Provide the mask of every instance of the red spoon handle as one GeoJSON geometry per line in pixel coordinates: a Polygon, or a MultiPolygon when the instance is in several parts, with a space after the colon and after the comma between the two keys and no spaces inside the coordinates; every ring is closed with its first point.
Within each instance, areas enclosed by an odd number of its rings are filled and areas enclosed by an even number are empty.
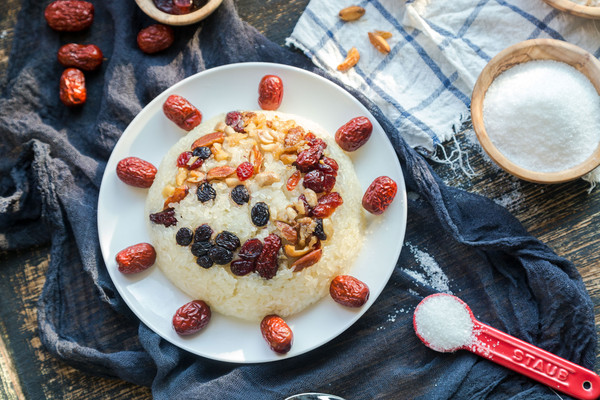
{"type": "Polygon", "coordinates": [[[591,371],[555,355],[475,320],[474,321],[474,331],[476,335],[476,341],[468,350],[512,370],[578,399],[587,400],[597,399],[600,395],[600,376],[591,371]]]}

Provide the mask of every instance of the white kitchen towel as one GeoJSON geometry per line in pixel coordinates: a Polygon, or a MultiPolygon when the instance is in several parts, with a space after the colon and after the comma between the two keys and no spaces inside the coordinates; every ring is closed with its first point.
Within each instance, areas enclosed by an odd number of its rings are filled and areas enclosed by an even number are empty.
{"type": "Polygon", "coordinates": [[[311,0],[287,41],[288,45],[298,47],[318,66],[332,73],[344,83],[360,90],[373,100],[402,133],[409,145],[433,151],[437,145],[451,138],[470,117],[470,97],[477,77],[489,60],[504,48],[524,40],[536,38],[554,38],[578,45],[598,57],[600,53],[600,22],[566,14],[551,7],[541,0],[417,0],[404,2],[400,0],[364,0],[356,2],[352,0],[311,0]],[[378,52],[369,41],[367,32],[376,30],[390,31],[393,35],[388,41],[392,50],[386,55],[378,52]],[[343,22],[338,15],[340,9],[356,4],[366,9],[365,15],[357,21],[343,22]],[[361,58],[356,66],[347,72],[336,71],[337,65],[341,63],[351,47],[357,47],[361,58]]]}

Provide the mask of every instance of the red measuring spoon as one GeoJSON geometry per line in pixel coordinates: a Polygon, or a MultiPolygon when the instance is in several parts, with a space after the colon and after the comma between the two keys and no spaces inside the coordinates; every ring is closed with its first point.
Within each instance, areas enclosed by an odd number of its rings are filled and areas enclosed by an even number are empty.
{"type": "MultiPolygon", "coordinates": [[[[600,395],[600,376],[591,371],[560,357],[480,322],[474,316],[468,305],[457,297],[449,294],[439,293],[424,298],[416,308],[413,317],[413,326],[418,337],[425,345],[437,351],[448,352],[464,349],[528,377],[573,397],[584,400],[590,400],[597,399],[600,395]],[[437,296],[446,296],[464,306],[472,322],[472,334],[469,339],[461,345],[452,348],[448,348],[428,342],[424,337],[427,333],[419,331],[417,324],[417,316],[424,304],[437,296]]],[[[443,328],[446,323],[452,325],[447,329],[454,329],[453,322],[440,317],[439,324],[443,328]]],[[[443,313],[439,315],[448,315],[448,319],[452,317],[452,313],[443,313]]]]}

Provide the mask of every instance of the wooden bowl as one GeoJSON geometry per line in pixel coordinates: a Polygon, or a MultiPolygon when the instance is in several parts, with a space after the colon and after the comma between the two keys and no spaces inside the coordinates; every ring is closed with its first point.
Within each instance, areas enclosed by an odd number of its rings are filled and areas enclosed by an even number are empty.
{"type": "Polygon", "coordinates": [[[560,183],[576,179],[584,175],[600,165],[600,143],[589,158],[577,166],[557,172],[540,172],[528,170],[517,165],[508,159],[494,146],[487,133],[484,125],[483,112],[484,97],[493,80],[503,72],[516,65],[534,60],[551,60],[560,61],[570,65],[585,75],[600,94],[600,62],[593,55],[579,47],[562,41],[551,39],[533,39],[518,43],[503,50],[490,60],[480,74],[475,84],[471,100],[471,115],[474,130],[481,145],[493,161],[506,171],[522,179],[537,183],[560,183]]]}
{"type": "Polygon", "coordinates": [[[553,7],[561,11],[574,15],[578,16],[592,19],[596,19],[600,18],[600,7],[589,6],[581,5],[569,0],[543,0],[548,4],[553,7]]]}
{"type": "Polygon", "coordinates": [[[163,24],[179,26],[184,25],[189,25],[200,21],[211,15],[222,2],[222,0],[210,0],[202,7],[197,10],[187,14],[179,15],[175,15],[163,12],[157,8],[152,0],[135,0],[137,4],[142,10],[147,15],[153,19],[163,24]]]}

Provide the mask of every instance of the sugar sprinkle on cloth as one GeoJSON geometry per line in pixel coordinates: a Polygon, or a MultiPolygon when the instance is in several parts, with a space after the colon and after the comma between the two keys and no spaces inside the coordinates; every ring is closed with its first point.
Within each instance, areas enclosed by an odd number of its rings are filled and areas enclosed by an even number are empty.
{"type": "Polygon", "coordinates": [[[342,1],[312,0],[297,24],[287,43],[300,49],[318,66],[333,74],[344,83],[364,93],[388,116],[410,146],[433,151],[436,145],[451,138],[469,118],[470,97],[477,77],[487,62],[501,50],[520,41],[537,38],[551,38],[566,41],[579,46],[598,57],[600,53],[600,31],[596,21],[569,15],[556,10],[540,0],[452,0],[416,0],[407,2],[396,0],[342,1]],[[392,51],[387,55],[380,53],[369,43],[367,32],[376,30],[390,31],[393,35],[388,41],[392,51]],[[344,59],[347,52],[353,46],[359,50],[361,58],[356,67],[345,73],[336,70],[337,65],[344,59]],[[350,5],[359,5],[366,9],[365,15],[357,21],[345,22],[338,17],[339,10],[350,5]]]}

